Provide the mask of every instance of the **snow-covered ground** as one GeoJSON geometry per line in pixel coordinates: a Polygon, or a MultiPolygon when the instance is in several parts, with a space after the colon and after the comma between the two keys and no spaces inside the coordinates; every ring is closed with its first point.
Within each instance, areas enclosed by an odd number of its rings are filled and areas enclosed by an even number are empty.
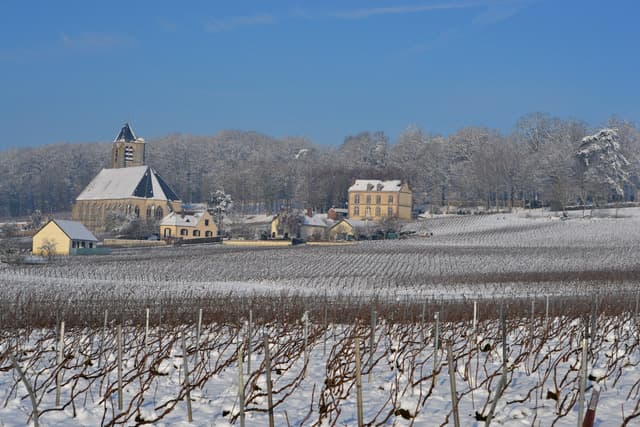
{"type": "Polygon", "coordinates": [[[449,217],[420,221],[406,226],[417,234],[433,233],[433,237],[425,238],[416,237],[405,240],[360,242],[349,246],[271,248],[233,248],[214,246],[120,250],[104,257],[75,257],[59,259],[47,266],[0,267],[0,281],[8,299],[23,291],[34,289],[40,294],[97,297],[105,293],[150,298],[167,291],[180,295],[203,295],[220,292],[278,294],[282,292],[327,295],[344,294],[381,297],[414,296],[422,298],[465,297],[476,298],[483,295],[528,296],[552,294],[605,292],[636,289],[640,275],[640,208],[619,209],[617,218],[614,210],[583,218],[583,211],[570,212],[568,219],[538,211],[508,214],[449,217]]]}
{"type": "MultiPolygon", "coordinates": [[[[268,426],[266,367],[264,360],[264,335],[269,336],[275,425],[357,425],[357,398],[355,336],[359,337],[364,425],[423,426],[453,425],[453,410],[450,377],[454,376],[461,426],[482,426],[498,393],[492,425],[515,426],[573,426],[577,425],[582,361],[582,320],[563,317],[549,319],[539,316],[532,325],[527,318],[508,321],[504,364],[500,322],[493,320],[481,321],[476,332],[469,322],[439,323],[439,342],[444,342],[436,352],[434,323],[399,325],[378,318],[372,342],[370,326],[309,324],[307,339],[302,324],[244,326],[239,330],[229,325],[205,325],[199,337],[192,326],[173,329],[151,328],[146,342],[143,328],[124,328],[122,344],[122,406],[119,410],[117,330],[112,324],[105,329],[77,329],[65,332],[64,356],[57,362],[59,341],[54,330],[35,330],[27,337],[5,339],[0,347],[0,398],[5,404],[0,410],[0,423],[4,426],[25,425],[33,410],[27,392],[6,353],[15,354],[35,395],[42,426],[132,425],[145,421],[157,426],[227,426],[240,424],[239,385],[242,380],[246,426],[268,426]],[[497,391],[504,371],[506,388],[502,394],[497,391]],[[188,422],[187,390],[192,412],[192,422],[188,422]],[[60,383],[60,401],[56,403],[56,384],[60,383]],[[185,348],[189,387],[185,383],[185,348]],[[242,366],[238,354],[240,342],[243,347],[242,366]]],[[[598,316],[595,337],[587,343],[587,363],[584,399],[587,403],[594,390],[601,392],[595,426],[619,426],[629,417],[627,425],[637,425],[640,418],[640,354],[637,319],[627,316],[598,316]]]]}
{"type": "MultiPolygon", "coordinates": [[[[0,265],[2,320],[4,327],[0,350],[0,426],[26,425],[32,404],[8,356],[14,353],[35,392],[43,426],[68,425],[134,424],[159,418],[153,425],[238,425],[238,336],[247,336],[247,324],[239,333],[236,325],[240,308],[228,307],[235,318],[205,325],[197,348],[193,324],[176,328],[153,326],[145,346],[141,325],[124,327],[123,416],[117,408],[117,359],[115,327],[73,329],[67,332],[62,363],[57,362],[55,329],[19,329],[19,337],[9,328],[27,321],[22,311],[43,302],[73,313],[73,308],[91,306],[101,316],[101,301],[119,299],[128,305],[144,307],[170,295],[178,299],[215,301],[215,296],[257,296],[302,295],[352,298],[356,301],[431,301],[450,297],[463,302],[469,319],[473,310],[468,298],[556,296],[561,304],[564,296],[635,295],[640,285],[640,209],[630,208],[617,211],[570,212],[567,217],[539,210],[506,214],[431,218],[408,225],[406,229],[428,237],[415,237],[404,240],[363,242],[347,246],[269,248],[235,248],[205,245],[171,248],[124,249],[107,256],[60,258],[47,265],[25,266],[0,265]],[[180,331],[186,334],[193,423],[188,424],[180,331]],[[55,378],[58,367],[62,377],[60,406],[55,404],[55,378]]],[[[243,359],[247,425],[267,425],[262,336],[266,332],[272,345],[274,394],[276,425],[356,425],[354,325],[328,325],[318,316],[310,319],[306,370],[303,331],[300,322],[253,326],[251,370],[243,359]]],[[[446,345],[438,351],[437,375],[434,381],[434,324],[431,311],[424,322],[403,323],[378,317],[372,359],[369,328],[361,324],[357,332],[362,344],[364,421],[376,425],[435,426],[453,424],[446,345]]],[[[584,319],[558,315],[558,304],[548,322],[539,306],[533,325],[528,312],[512,318],[507,327],[507,388],[497,404],[493,425],[575,426],[584,319]]],[[[632,301],[625,301],[628,310],[619,314],[601,307],[593,340],[589,341],[587,399],[595,389],[601,390],[596,426],[622,425],[624,417],[640,412],[640,355],[637,312],[632,301]]],[[[500,324],[497,320],[483,319],[476,334],[469,321],[442,322],[440,341],[451,342],[462,425],[484,425],[474,414],[487,415],[503,369],[500,324]]],[[[628,419],[628,425],[640,425],[640,416],[628,419]]]]}

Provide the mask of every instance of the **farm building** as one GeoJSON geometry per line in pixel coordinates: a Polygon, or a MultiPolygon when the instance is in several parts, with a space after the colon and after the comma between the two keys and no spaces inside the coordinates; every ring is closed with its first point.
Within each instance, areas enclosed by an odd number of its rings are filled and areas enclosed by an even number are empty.
{"type": "Polygon", "coordinates": [[[128,218],[140,218],[150,222],[159,221],[169,213],[180,209],[181,202],[178,196],[160,176],[157,172],[148,166],[144,165],[145,156],[144,152],[145,146],[144,140],[135,136],[129,124],[125,124],[113,143],[111,169],[102,169],[99,173],[78,196],[72,210],[72,219],[83,223],[92,231],[106,231],[106,226],[111,217],[128,218]]]}
{"type": "Polygon", "coordinates": [[[205,237],[213,237],[218,235],[218,229],[212,216],[208,211],[204,211],[192,212],[188,213],[184,212],[180,213],[172,212],[161,220],[160,225],[160,235],[166,239],[170,238],[185,239],[195,239],[205,237]]]}
{"type": "Polygon", "coordinates": [[[98,240],[82,223],[76,221],[60,220],[51,220],[40,229],[34,236],[32,242],[32,253],[35,255],[42,255],[46,256],[57,255],[69,255],[75,253],[77,249],[90,249],[95,247],[98,240]]]}
{"type": "Polygon", "coordinates": [[[390,180],[386,181],[376,180],[358,179],[348,190],[349,212],[349,218],[356,220],[370,220],[377,221],[387,218],[394,218],[404,220],[410,220],[412,216],[412,193],[407,183],[399,180],[390,180]]]}

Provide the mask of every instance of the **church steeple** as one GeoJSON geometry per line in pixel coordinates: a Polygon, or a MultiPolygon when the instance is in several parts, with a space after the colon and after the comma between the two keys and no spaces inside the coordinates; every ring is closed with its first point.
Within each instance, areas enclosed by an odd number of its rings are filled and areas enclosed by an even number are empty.
{"type": "Polygon", "coordinates": [[[114,139],[112,151],[112,168],[120,168],[136,166],[141,166],[145,164],[145,142],[143,138],[136,137],[129,123],[125,123],[122,127],[116,138],[114,139]]]}

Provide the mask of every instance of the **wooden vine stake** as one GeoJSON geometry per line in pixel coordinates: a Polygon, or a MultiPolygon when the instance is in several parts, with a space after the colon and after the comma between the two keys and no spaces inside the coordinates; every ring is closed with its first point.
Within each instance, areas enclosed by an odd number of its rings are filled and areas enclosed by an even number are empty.
{"type": "Polygon", "coordinates": [[[306,377],[309,356],[308,347],[309,322],[309,315],[308,311],[305,311],[302,318],[303,322],[303,335],[304,341],[303,356],[304,368],[303,377],[306,377]]]}
{"type": "Polygon", "coordinates": [[[451,342],[447,342],[447,354],[449,371],[450,381],[450,386],[451,396],[453,408],[452,408],[454,419],[454,427],[460,427],[459,413],[458,408],[458,400],[456,388],[455,371],[454,363],[453,358],[453,354],[451,342]]]}
{"type": "Polygon", "coordinates": [[[264,339],[265,365],[266,373],[267,391],[268,407],[269,423],[269,427],[274,427],[273,397],[272,394],[271,369],[271,360],[270,355],[268,334],[264,332],[264,339]]]}
{"type": "Polygon", "coordinates": [[[433,384],[436,384],[436,378],[438,367],[438,350],[440,345],[439,340],[439,312],[434,313],[435,327],[434,346],[433,369],[433,384]]]}
{"type": "Polygon", "coordinates": [[[61,392],[62,370],[62,366],[64,350],[64,341],[65,327],[65,323],[63,320],[60,325],[59,338],[58,350],[57,359],[57,367],[58,371],[56,375],[56,396],[55,405],[58,406],[60,405],[61,392]]]}
{"type": "Polygon", "coordinates": [[[356,382],[357,400],[357,421],[358,427],[363,427],[363,409],[362,388],[361,371],[360,348],[360,341],[357,335],[356,335],[354,339],[355,353],[356,382]]]}
{"type": "Polygon", "coordinates": [[[578,402],[578,419],[577,426],[582,427],[583,423],[584,401],[586,384],[587,368],[587,339],[583,337],[582,344],[582,350],[580,384],[578,402]]]}
{"type": "Polygon", "coordinates": [[[594,387],[591,397],[585,416],[582,427],[592,427],[594,426],[596,410],[599,398],[600,390],[594,387]]]}
{"type": "Polygon", "coordinates": [[[196,351],[195,360],[194,364],[198,364],[200,356],[199,349],[200,351],[200,345],[202,330],[202,324],[203,310],[201,307],[198,311],[198,316],[196,332],[196,351]]]}
{"type": "Polygon", "coordinates": [[[146,308],[145,321],[144,345],[145,353],[149,354],[148,353],[148,346],[149,326],[149,322],[150,312],[149,308],[146,308]]]}
{"type": "Polygon", "coordinates": [[[376,314],[374,307],[372,305],[371,310],[371,321],[370,344],[370,350],[369,367],[368,382],[371,383],[372,379],[372,375],[374,359],[375,347],[375,332],[377,323],[376,314]]]}
{"type": "Polygon", "coordinates": [[[243,344],[239,335],[238,340],[238,345],[239,345],[237,353],[238,353],[238,390],[239,410],[240,426],[245,427],[245,421],[244,402],[245,398],[244,393],[243,367],[243,356],[244,358],[243,349],[243,344]]]}
{"type": "Polygon", "coordinates": [[[123,410],[123,381],[122,377],[123,373],[122,359],[123,361],[122,329],[122,325],[119,324],[117,327],[117,359],[118,367],[117,365],[118,385],[118,410],[123,410]]]}
{"type": "Polygon", "coordinates": [[[249,376],[251,373],[251,369],[252,347],[252,338],[253,320],[252,309],[249,309],[249,319],[247,335],[247,375],[249,376]]]}
{"type": "Polygon", "coordinates": [[[181,340],[183,356],[184,381],[184,385],[186,389],[186,395],[187,413],[188,421],[190,424],[193,420],[192,415],[191,399],[190,392],[190,385],[188,365],[188,357],[185,339],[184,332],[181,332],[181,340]]]}

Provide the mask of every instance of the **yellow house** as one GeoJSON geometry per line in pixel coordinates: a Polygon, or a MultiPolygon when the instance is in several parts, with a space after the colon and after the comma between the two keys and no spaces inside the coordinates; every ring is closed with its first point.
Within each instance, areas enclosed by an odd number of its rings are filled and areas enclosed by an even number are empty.
{"type": "Polygon", "coordinates": [[[340,240],[349,240],[355,238],[355,229],[353,225],[346,219],[342,219],[329,228],[328,233],[328,239],[333,241],[340,240]]]}
{"type": "Polygon", "coordinates": [[[180,239],[194,239],[207,237],[209,238],[217,236],[218,232],[217,226],[211,214],[207,210],[188,213],[179,213],[173,212],[163,218],[160,224],[160,234],[162,238],[167,239],[173,238],[180,239]]]}
{"type": "Polygon", "coordinates": [[[349,218],[356,220],[368,220],[379,221],[386,218],[394,218],[402,220],[410,220],[412,217],[412,193],[407,183],[399,180],[389,180],[385,181],[377,180],[362,180],[358,179],[348,190],[349,218]]]}
{"type": "Polygon", "coordinates": [[[32,242],[32,254],[37,255],[51,256],[54,255],[70,255],[74,249],[89,248],[94,248],[98,240],[82,223],[74,221],[60,220],[51,220],[40,229],[34,236],[32,242]]]}

